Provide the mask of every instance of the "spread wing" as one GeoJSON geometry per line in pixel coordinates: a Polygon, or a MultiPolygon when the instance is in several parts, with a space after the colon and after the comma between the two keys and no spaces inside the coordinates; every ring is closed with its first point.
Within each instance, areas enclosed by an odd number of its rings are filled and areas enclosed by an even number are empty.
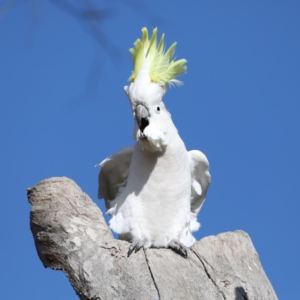
{"type": "Polygon", "coordinates": [[[128,178],[129,170],[134,149],[133,145],[122,149],[115,153],[98,164],[101,168],[98,178],[98,199],[104,198],[106,206],[106,210],[110,209],[112,202],[121,191],[123,190],[127,183],[128,178]]]}
{"type": "Polygon", "coordinates": [[[197,150],[189,151],[191,162],[192,185],[191,190],[191,213],[197,215],[199,212],[204,202],[206,195],[207,191],[211,181],[211,177],[209,171],[209,163],[205,155],[201,152],[197,150]]]}

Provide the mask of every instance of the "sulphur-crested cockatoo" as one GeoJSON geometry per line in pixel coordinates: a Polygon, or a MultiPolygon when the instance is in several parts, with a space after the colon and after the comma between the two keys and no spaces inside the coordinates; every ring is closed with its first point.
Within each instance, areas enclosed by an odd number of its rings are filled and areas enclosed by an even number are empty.
{"type": "Polygon", "coordinates": [[[165,52],[164,39],[163,34],[157,47],[157,27],[154,31],[149,41],[147,28],[142,28],[142,38],[135,41],[135,49],[129,49],[133,57],[133,70],[130,80],[130,85],[123,87],[129,99],[135,121],[134,131],[135,145],[120,150],[100,163],[101,169],[99,176],[99,184],[98,197],[105,199],[107,213],[111,215],[110,228],[119,235],[120,239],[131,242],[127,256],[143,247],[170,247],[185,257],[187,256],[187,247],[191,247],[195,241],[192,232],[198,230],[200,225],[197,221],[197,216],[204,201],[210,182],[209,164],[207,158],[202,152],[195,150],[188,152],[179,134],[163,101],[163,97],[169,85],[182,83],[176,79],[186,71],[185,58],[175,61],[173,58],[176,42],[165,52]]]}

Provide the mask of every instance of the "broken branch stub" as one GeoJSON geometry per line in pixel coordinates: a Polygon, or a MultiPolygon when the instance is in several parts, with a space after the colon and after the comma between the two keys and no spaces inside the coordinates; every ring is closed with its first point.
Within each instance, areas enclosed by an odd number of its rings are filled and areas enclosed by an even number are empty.
{"type": "Polygon", "coordinates": [[[168,249],[142,249],[128,258],[127,254],[129,243],[124,241],[115,240],[108,227],[99,208],[78,186],[74,181],[65,177],[55,177],[41,181],[33,187],[28,189],[28,199],[31,204],[30,225],[38,255],[44,266],[57,270],[62,270],[67,276],[76,293],[80,299],[216,299],[278,299],[261,265],[257,254],[249,236],[243,231],[228,232],[214,236],[207,237],[196,243],[186,259],[168,249]]]}

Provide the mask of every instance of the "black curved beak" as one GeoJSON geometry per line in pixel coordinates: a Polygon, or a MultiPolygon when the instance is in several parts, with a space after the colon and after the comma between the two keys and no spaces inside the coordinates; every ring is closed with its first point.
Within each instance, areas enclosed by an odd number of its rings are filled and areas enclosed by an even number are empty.
{"type": "Polygon", "coordinates": [[[136,120],[141,132],[143,133],[144,129],[149,125],[149,113],[146,107],[141,104],[139,104],[136,109],[135,114],[136,120]]]}

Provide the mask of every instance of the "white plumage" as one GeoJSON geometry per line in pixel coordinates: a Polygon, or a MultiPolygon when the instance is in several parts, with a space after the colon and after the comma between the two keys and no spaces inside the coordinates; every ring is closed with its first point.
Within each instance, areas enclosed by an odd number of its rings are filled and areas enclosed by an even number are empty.
{"type": "Polygon", "coordinates": [[[119,234],[118,238],[132,242],[129,253],[142,247],[169,247],[174,248],[186,256],[185,247],[191,247],[195,241],[192,232],[198,230],[200,225],[197,221],[197,216],[204,201],[206,193],[210,183],[209,164],[207,159],[202,152],[194,150],[188,152],[162,100],[166,90],[164,85],[152,81],[149,72],[149,61],[146,60],[133,82],[124,88],[130,102],[135,121],[134,136],[137,142],[133,147],[125,147],[100,163],[101,169],[99,176],[99,184],[98,197],[105,199],[107,213],[111,215],[110,228],[115,232],[119,234]]]}

